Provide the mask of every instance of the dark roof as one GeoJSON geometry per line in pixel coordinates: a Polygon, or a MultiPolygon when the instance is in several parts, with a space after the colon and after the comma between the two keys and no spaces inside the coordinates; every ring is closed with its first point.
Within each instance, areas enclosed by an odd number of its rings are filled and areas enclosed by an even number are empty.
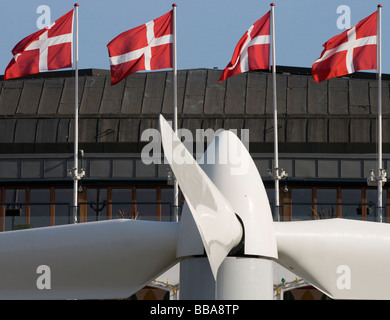
{"type": "MultiPolygon", "coordinates": [[[[318,148],[328,148],[333,144],[345,147],[365,143],[372,150],[376,141],[377,86],[376,75],[371,73],[357,73],[350,77],[339,78],[317,83],[312,80],[309,68],[278,67],[277,81],[279,142],[285,150],[297,144],[303,145],[314,151],[318,148]]],[[[140,136],[145,128],[158,128],[158,116],[161,112],[168,119],[172,118],[173,93],[172,86],[172,71],[142,72],[131,75],[116,85],[111,87],[109,70],[88,69],[79,71],[79,111],[80,143],[95,151],[116,150],[139,150],[140,136]]],[[[213,69],[193,69],[178,71],[178,98],[179,126],[190,129],[193,133],[197,129],[250,129],[250,142],[259,146],[272,146],[273,135],[272,74],[266,70],[236,75],[220,83],[218,81],[222,71],[213,69]]],[[[0,82],[0,152],[36,152],[72,152],[74,107],[74,71],[58,71],[0,82]]],[[[388,75],[383,75],[383,143],[390,143],[390,96],[388,75]]]]}

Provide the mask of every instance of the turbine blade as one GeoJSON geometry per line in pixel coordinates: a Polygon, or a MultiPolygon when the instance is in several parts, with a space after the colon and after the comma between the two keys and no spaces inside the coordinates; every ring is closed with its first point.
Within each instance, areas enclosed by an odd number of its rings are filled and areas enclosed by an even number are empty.
{"type": "Polygon", "coordinates": [[[160,114],[160,128],[164,153],[171,167],[188,204],[201,237],[215,279],[216,279],[218,268],[231,250],[240,242],[243,232],[241,225],[229,203],[210,179],[201,168],[179,139],[163,116],[160,114]]]}
{"type": "Polygon", "coordinates": [[[275,228],[278,251],[278,258],[277,262],[309,282],[318,289],[334,299],[390,299],[390,294],[388,288],[390,284],[388,273],[390,266],[390,225],[382,223],[342,219],[328,219],[323,220],[288,222],[275,222],[275,228]]]}
{"type": "Polygon", "coordinates": [[[230,131],[224,130],[211,142],[203,156],[200,160],[200,166],[217,187],[222,194],[228,199],[234,211],[241,218],[245,232],[245,254],[254,255],[273,258],[277,258],[276,238],[274,232],[273,219],[268,197],[265,188],[258,170],[252,158],[244,145],[237,135],[230,131]]]}
{"type": "Polygon", "coordinates": [[[118,219],[112,220],[7,232],[0,232],[0,299],[115,299],[128,297],[142,288],[179,261],[176,257],[176,248],[179,223],[174,223],[118,219]]]}

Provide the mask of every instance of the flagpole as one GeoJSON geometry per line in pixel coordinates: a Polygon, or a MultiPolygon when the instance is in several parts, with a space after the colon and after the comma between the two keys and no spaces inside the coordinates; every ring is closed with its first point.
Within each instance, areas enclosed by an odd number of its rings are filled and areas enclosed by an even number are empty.
{"type": "MultiPolygon", "coordinates": [[[[176,34],[176,10],[177,4],[172,4],[173,12],[173,129],[176,134],[178,127],[177,123],[178,121],[177,108],[177,57],[176,34]]],[[[175,222],[179,222],[179,188],[177,179],[173,176],[174,194],[174,207],[173,218],[175,222]]]]}
{"type": "Polygon", "coordinates": [[[378,5],[377,28],[377,63],[378,85],[378,147],[378,194],[378,198],[377,202],[378,212],[378,221],[382,223],[383,215],[382,201],[383,191],[383,184],[386,180],[385,173],[382,167],[382,75],[381,38],[381,11],[382,5],[378,5]]]}
{"type": "Polygon", "coordinates": [[[274,8],[275,4],[271,2],[271,17],[272,39],[272,65],[273,87],[273,105],[274,127],[274,159],[275,171],[274,171],[275,195],[274,218],[280,221],[279,186],[279,180],[280,178],[279,173],[278,150],[278,135],[277,112],[277,104],[276,81],[276,62],[275,43],[275,39],[274,8]]]}
{"type": "Polygon", "coordinates": [[[75,55],[74,59],[75,73],[75,108],[74,131],[74,157],[73,180],[73,223],[77,223],[78,195],[78,181],[80,178],[78,164],[78,6],[77,2],[74,6],[75,12],[75,55]]]}

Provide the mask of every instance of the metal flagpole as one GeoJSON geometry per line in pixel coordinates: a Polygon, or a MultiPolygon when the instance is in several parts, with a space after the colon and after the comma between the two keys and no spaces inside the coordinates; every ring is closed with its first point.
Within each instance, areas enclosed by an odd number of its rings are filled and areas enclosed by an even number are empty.
{"type": "Polygon", "coordinates": [[[378,221],[382,222],[383,215],[382,200],[382,193],[383,184],[386,180],[385,172],[382,167],[382,87],[381,52],[381,11],[382,5],[378,5],[377,28],[377,62],[378,84],[378,138],[378,176],[377,180],[378,184],[378,198],[377,202],[378,212],[378,221]]]}
{"type": "Polygon", "coordinates": [[[274,8],[275,4],[271,2],[271,17],[272,39],[272,64],[273,86],[273,102],[274,124],[274,161],[275,169],[274,173],[275,191],[275,196],[274,217],[280,222],[279,198],[279,174],[278,151],[278,139],[277,116],[277,105],[276,82],[276,65],[275,42],[275,35],[274,12],[274,8]]]}
{"type": "Polygon", "coordinates": [[[75,54],[74,58],[75,74],[75,108],[74,131],[74,165],[72,175],[74,183],[73,186],[73,223],[77,223],[78,195],[78,181],[83,175],[79,174],[78,161],[78,8],[79,4],[76,3],[74,6],[75,12],[75,54]]]}
{"type": "MultiPolygon", "coordinates": [[[[178,120],[177,109],[177,59],[176,36],[176,10],[177,4],[172,4],[173,10],[173,110],[173,130],[176,134],[178,126],[177,124],[178,120]]],[[[173,175],[174,195],[174,207],[173,218],[176,223],[179,219],[179,188],[177,179],[173,175]]]]}

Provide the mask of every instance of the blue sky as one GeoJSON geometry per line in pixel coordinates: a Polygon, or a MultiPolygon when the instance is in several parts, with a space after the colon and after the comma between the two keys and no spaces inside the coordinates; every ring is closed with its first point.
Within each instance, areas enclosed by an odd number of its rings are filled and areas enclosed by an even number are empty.
{"type": "MultiPolygon", "coordinates": [[[[79,0],[79,69],[89,68],[110,69],[106,44],[122,32],[152,20],[171,10],[173,2],[177,4],[177,35],[178,69],[215,68],[223,69],[230,60],[237,42],[250,26],[270,9],[271,1],[237,0],[144,0],[140,1],[118,0],[105,1],[101,0],[79,0]]],[[[343,4],[350,8],[352,26],[376,10],[379,3],[365,0],[344,1],[340,0],[275,0],[276,42],[276,65],[310,67],[322,52],[322,44],[335,35],[345,31],[337,28],[337,20],[342,15],[337,13],[337,8],[343,4]]],[[[38,30],[37,21],[42,14],[36,12],[39,6],[46,5],[50,8],[51,20],[54,21],[73,8],[75,1],[61,0],[2,0],[0,4],[2,27],[0,46],[0,74],[2,74],[12,57],[11,51],[15,44],[28,35],[38,30]]],[[[382,35],[383,73],[390,73],[390,64],[386,58],[390,51],[389,43],[390,35],[390,7],[385,2],[382,11],[382,35]]]]}

